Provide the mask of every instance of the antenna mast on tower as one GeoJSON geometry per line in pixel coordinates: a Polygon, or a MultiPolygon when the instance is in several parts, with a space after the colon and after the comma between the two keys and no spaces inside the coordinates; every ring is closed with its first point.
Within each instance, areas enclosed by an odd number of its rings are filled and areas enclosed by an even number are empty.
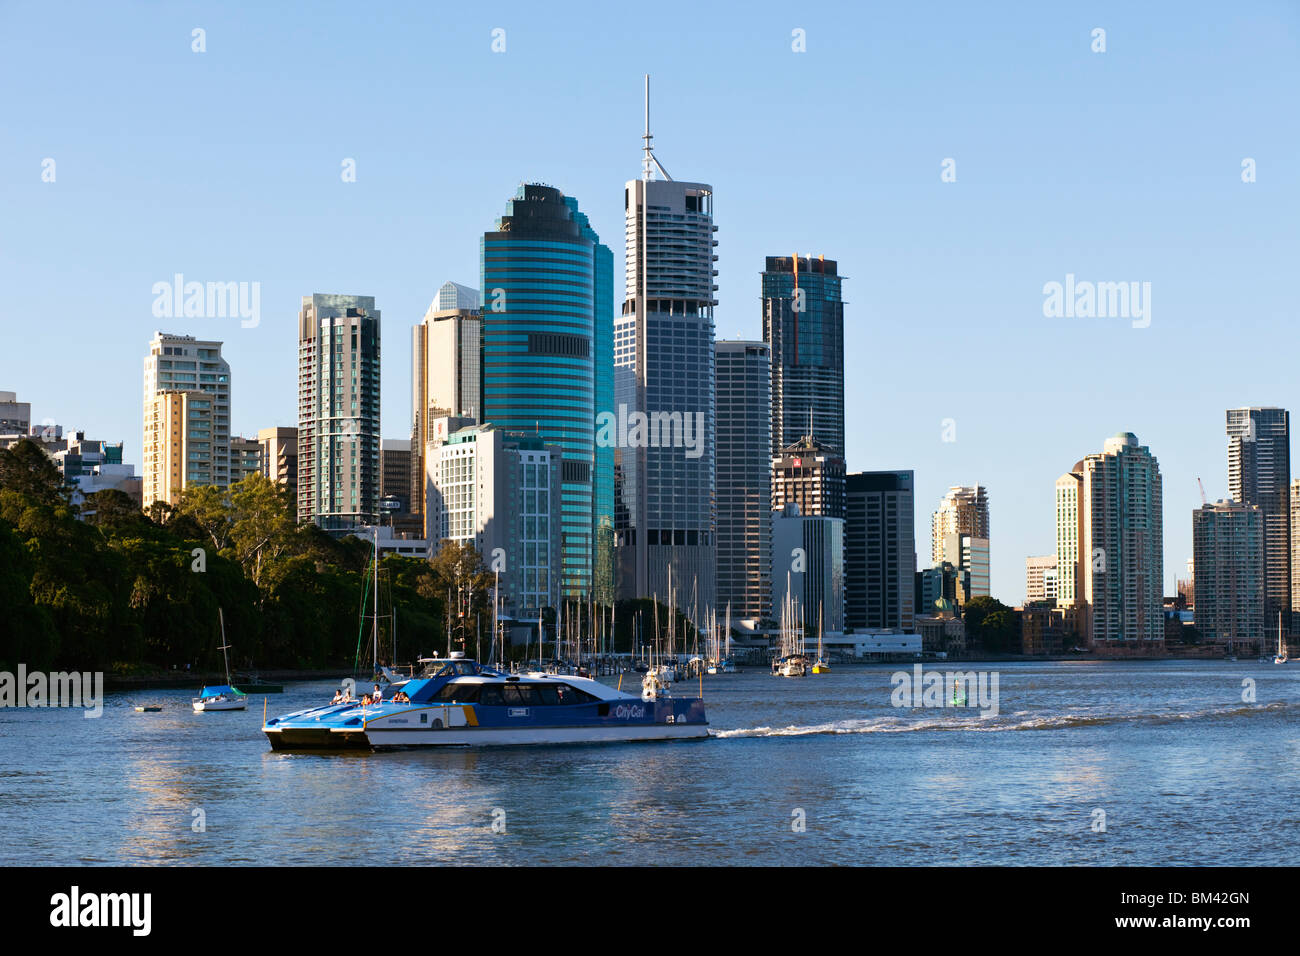
{"type": "Polygon", "coordinates": [[[642,177],[645,182],[653,181],[655,167],[659,170],[665,180],[671,181],[672,178],[653,153],[652,136],[650,129],[650,79],[649,74],[645,74],[644,114],[645,120],[645,128],[643,136],[644,146],[643,166],[642,177]]]}

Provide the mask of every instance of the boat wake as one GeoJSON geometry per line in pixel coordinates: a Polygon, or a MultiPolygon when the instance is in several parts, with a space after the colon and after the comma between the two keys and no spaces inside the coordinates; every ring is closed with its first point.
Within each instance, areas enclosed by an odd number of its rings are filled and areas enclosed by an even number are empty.
{"type": "Polygon", "coordinates": [[[1155,726],[1192,720],[1227,719],[1260,715],[1289,709],[1292,705],[1284,702],[1189,711],[1122,713],[1098,713],[1081,711],[1034,716],[1029,710],[981,718],[978,711],[953,710],[927,711],[927,716],[894,716],[842,720],[803,726],[772,727],[766,726],[715,731],[711,735],[718,738],[791,737],[826,735],[947,731],[989,732],[1051,730],[1133,723],[1155,726]]]}

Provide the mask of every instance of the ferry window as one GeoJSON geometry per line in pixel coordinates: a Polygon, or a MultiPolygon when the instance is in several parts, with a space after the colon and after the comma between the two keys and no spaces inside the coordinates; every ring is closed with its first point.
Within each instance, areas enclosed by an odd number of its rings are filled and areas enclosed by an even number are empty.
{"type": "Polygon", "coordinates": [[[525,684],[518,684],[516,687],[520,696],[521,702],[526,705],[538,705],[542,702],[538,693],[539,688],[535,685],[525,684]]]}
{"type": "Polygon", "coordinates": [[[558,703],[562,705],[575,705],[590,702],[597,699],[587,693],[567,685],[556,685],[556,689],[558,694],[558,703]]]}
{"type": "Polygon", "coordinates": [[[480,693],[478,703],[482,705],[500,705],[504,703],[502,695],[502,688],[491,685],[484,685],[480,693]]]}
{"type": "Polygon", "coordinates": [[[445,686],[435,695],[434,699],[440,701],[454,701],[464,703],[476,702],[478,687],[474,685],[461,685],[452,683],[445,686]]]}
{"type": "Polygon", "coordinates": [[[539,698],[539,702],[544,705],[555,705],[559,703],[557,686],[548,684],[546,685],[537,685],[535,689],[539,698]]]}

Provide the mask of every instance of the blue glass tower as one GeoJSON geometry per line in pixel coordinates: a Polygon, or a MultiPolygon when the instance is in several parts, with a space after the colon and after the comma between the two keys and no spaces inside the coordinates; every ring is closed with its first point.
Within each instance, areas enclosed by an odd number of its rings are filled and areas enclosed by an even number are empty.
{"type": "Polygon", "coordinates": [[[483,234],[481,245],[483,419],[505,431],[536,436],[562,449],[562,592],[570,597],[600,596],[596,570],[598,513],[612,517],[612,457],[608,467],[608,492],[604,491],[595,441],[595,419],[601,378],[597,374],[598,363],[608,367],[608,394],[612,405],[612,361],[599,362],[602,348],[612,351],[612,254],[599,240],[575,201],[548,185],[521,185],[494,229],[483,234]]]}

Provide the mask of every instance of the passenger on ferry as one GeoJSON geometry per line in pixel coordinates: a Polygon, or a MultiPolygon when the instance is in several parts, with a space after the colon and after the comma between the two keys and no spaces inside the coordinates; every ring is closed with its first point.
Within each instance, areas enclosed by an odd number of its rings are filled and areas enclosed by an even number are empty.
{"type": "Polygon", "coordinates": [[[373,704],[378,705],[382,702],[382,691],[379,684],[375,684],[371,697],[373,704]]]}

